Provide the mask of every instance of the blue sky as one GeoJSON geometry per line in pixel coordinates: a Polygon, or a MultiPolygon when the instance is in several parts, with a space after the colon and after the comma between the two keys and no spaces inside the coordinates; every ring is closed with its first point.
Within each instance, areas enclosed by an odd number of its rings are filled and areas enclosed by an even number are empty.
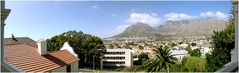
{"type": "Polygon", "coordinates": [[[230,1],[219,1],[215,2],[211,1],[179,1],[181,2],[175,1],[152,1],[148,2],[144,1],[137,2],[131,1],[98,1],[6,1],[6,7],[12,10],[6,22],[5,31],[5,37],[11,37],[12,32],[16,37],[28,37],[32,38],[36,40],[43,38],[47,39],[55,35],[71,30],[83,31],[85,33],[91,34],[103,38],[110,37],[117,34],[121,32],[126,28],[134,23],[139,22],[143,22],[148,24],[154,27],[158,26],[164,22],[168,20],[176,21],[181,20],[194,19],[208,17],[216,17],[223,20],[227,20],[228,15],[231,8],[231,4],[230,1]]]}

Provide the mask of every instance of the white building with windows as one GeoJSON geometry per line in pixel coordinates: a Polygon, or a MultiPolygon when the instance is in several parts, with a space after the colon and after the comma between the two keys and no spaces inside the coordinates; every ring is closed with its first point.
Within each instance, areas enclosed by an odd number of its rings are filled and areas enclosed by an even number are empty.
{"type": "Polygon", "coordinates": [[[188,56],[188,54],[189,56],[188,51],[184,50],[172,50],[169,52],[173,52],[170,54],[175,56],[173,57],[175,57],[179,60],[181,61],[183,58],[184,57],[188,56]]]}
{"type": "Polygon", "coordinates": [[[106,49],[106,53],[104,53],[103,62],[103,66],[124,66],[129,67],[133,66],[133,57],[132,50],[128,49],[106,49]]]}

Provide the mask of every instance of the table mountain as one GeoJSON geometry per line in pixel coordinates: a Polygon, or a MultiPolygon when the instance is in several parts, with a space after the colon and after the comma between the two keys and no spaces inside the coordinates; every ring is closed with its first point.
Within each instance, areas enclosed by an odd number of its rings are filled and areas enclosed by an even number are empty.
{"type": "Polygon", "coordinates": [[[147,24],[140,22],[133,24],[127,28],[121,33],[115,36],[111,37],[112,38],[151,38],[155,39],[162,38],[162,36],[185,36],[210,36],[213,34],[213,30],[222,30],[226,27],[225,26],[226,21],[221,20],[214,17],[208,17],[210,18],[206,18],[194,19],[189,20],[171,21],[167,21],[159,26],[155,27],[154,28],[147,24]]]}
{"type": "Polygon", "coordinates": [[[189,20],[175,21],[168,21],[161,25],[155,28],[155,30],[159,31],[161,34],[166,35],[184,36],[201,36],[206,35],[204,36],[209,36],[213,34],[213,30],[223,30],[225,27],[225,21],[212,17],[208,18],[205,18],[189,20]]]}

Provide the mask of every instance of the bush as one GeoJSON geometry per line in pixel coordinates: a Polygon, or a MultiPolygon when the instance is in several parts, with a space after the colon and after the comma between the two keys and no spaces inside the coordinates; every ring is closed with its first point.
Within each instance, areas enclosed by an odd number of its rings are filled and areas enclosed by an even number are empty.
{"type": "Polygon", "coordinates": [[[137,72],[142,71],[144,70],[139,67],[141,66],[133,66],[131,67],[126,67],[121,71],[128,72],[137,72]]]}
{"type": "Polygon", "coordinates": [[[195,49],[190,52],[190,56],[199,57],[200,59],[201,53],[199,48],[198,48],[196,49],[195,49]]]}
{"type": "Polygon", "coordinates": [[[148,58],[149,60],[148,55],[147,53],[142,53],[137,56],[138,60],[134,62],[134,65],[142,65],[144,61],[145,62],[148,58]]]}
{"type": "Polygon", "coordinates": [[[181,71],[186,72],[206,72],[207,71],[206,64],[207,66],[207,62],[206,59],[202,58],[194,57],[187,57],[186,59],[185,57],[183,61],[182,59],[182,64],[181,71]]]}

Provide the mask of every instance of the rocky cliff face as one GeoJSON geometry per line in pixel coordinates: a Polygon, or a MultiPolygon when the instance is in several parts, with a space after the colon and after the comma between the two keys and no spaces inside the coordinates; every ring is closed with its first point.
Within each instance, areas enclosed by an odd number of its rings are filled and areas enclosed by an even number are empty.
{"type": "Polygon", "coordinates": [[[166,22],[162,25],[155,28],[157,30],[162,34],[164,35],[168,35],[183,36],[196,36],[207,35],[211,35],[213,34],[213,30],[223,30],[225,27],[225,21],[217,19],[218,18],[205,18],[203,19],[197,19],[191,20],[175,21],[168,21],[166,22]]]}
{"type": "Polygon", "coordinates": [[[210,36],[212,35],[214,30],[222,30],[225,28],[225,24],[226,22],[222,20],[216,18],[210,17],[212,18],[208,18],[194,19],[190,20],[172,21],[167,21],[159,26],[154,28],[150,26],[147,24],[140,22],[137,23],[132,25],[127,28],[121,33],[115,36],[111,37],[112,38],[154,38],[156,39],[163,36],[168,35],[177,37],[178,36],[210,36]]]}

